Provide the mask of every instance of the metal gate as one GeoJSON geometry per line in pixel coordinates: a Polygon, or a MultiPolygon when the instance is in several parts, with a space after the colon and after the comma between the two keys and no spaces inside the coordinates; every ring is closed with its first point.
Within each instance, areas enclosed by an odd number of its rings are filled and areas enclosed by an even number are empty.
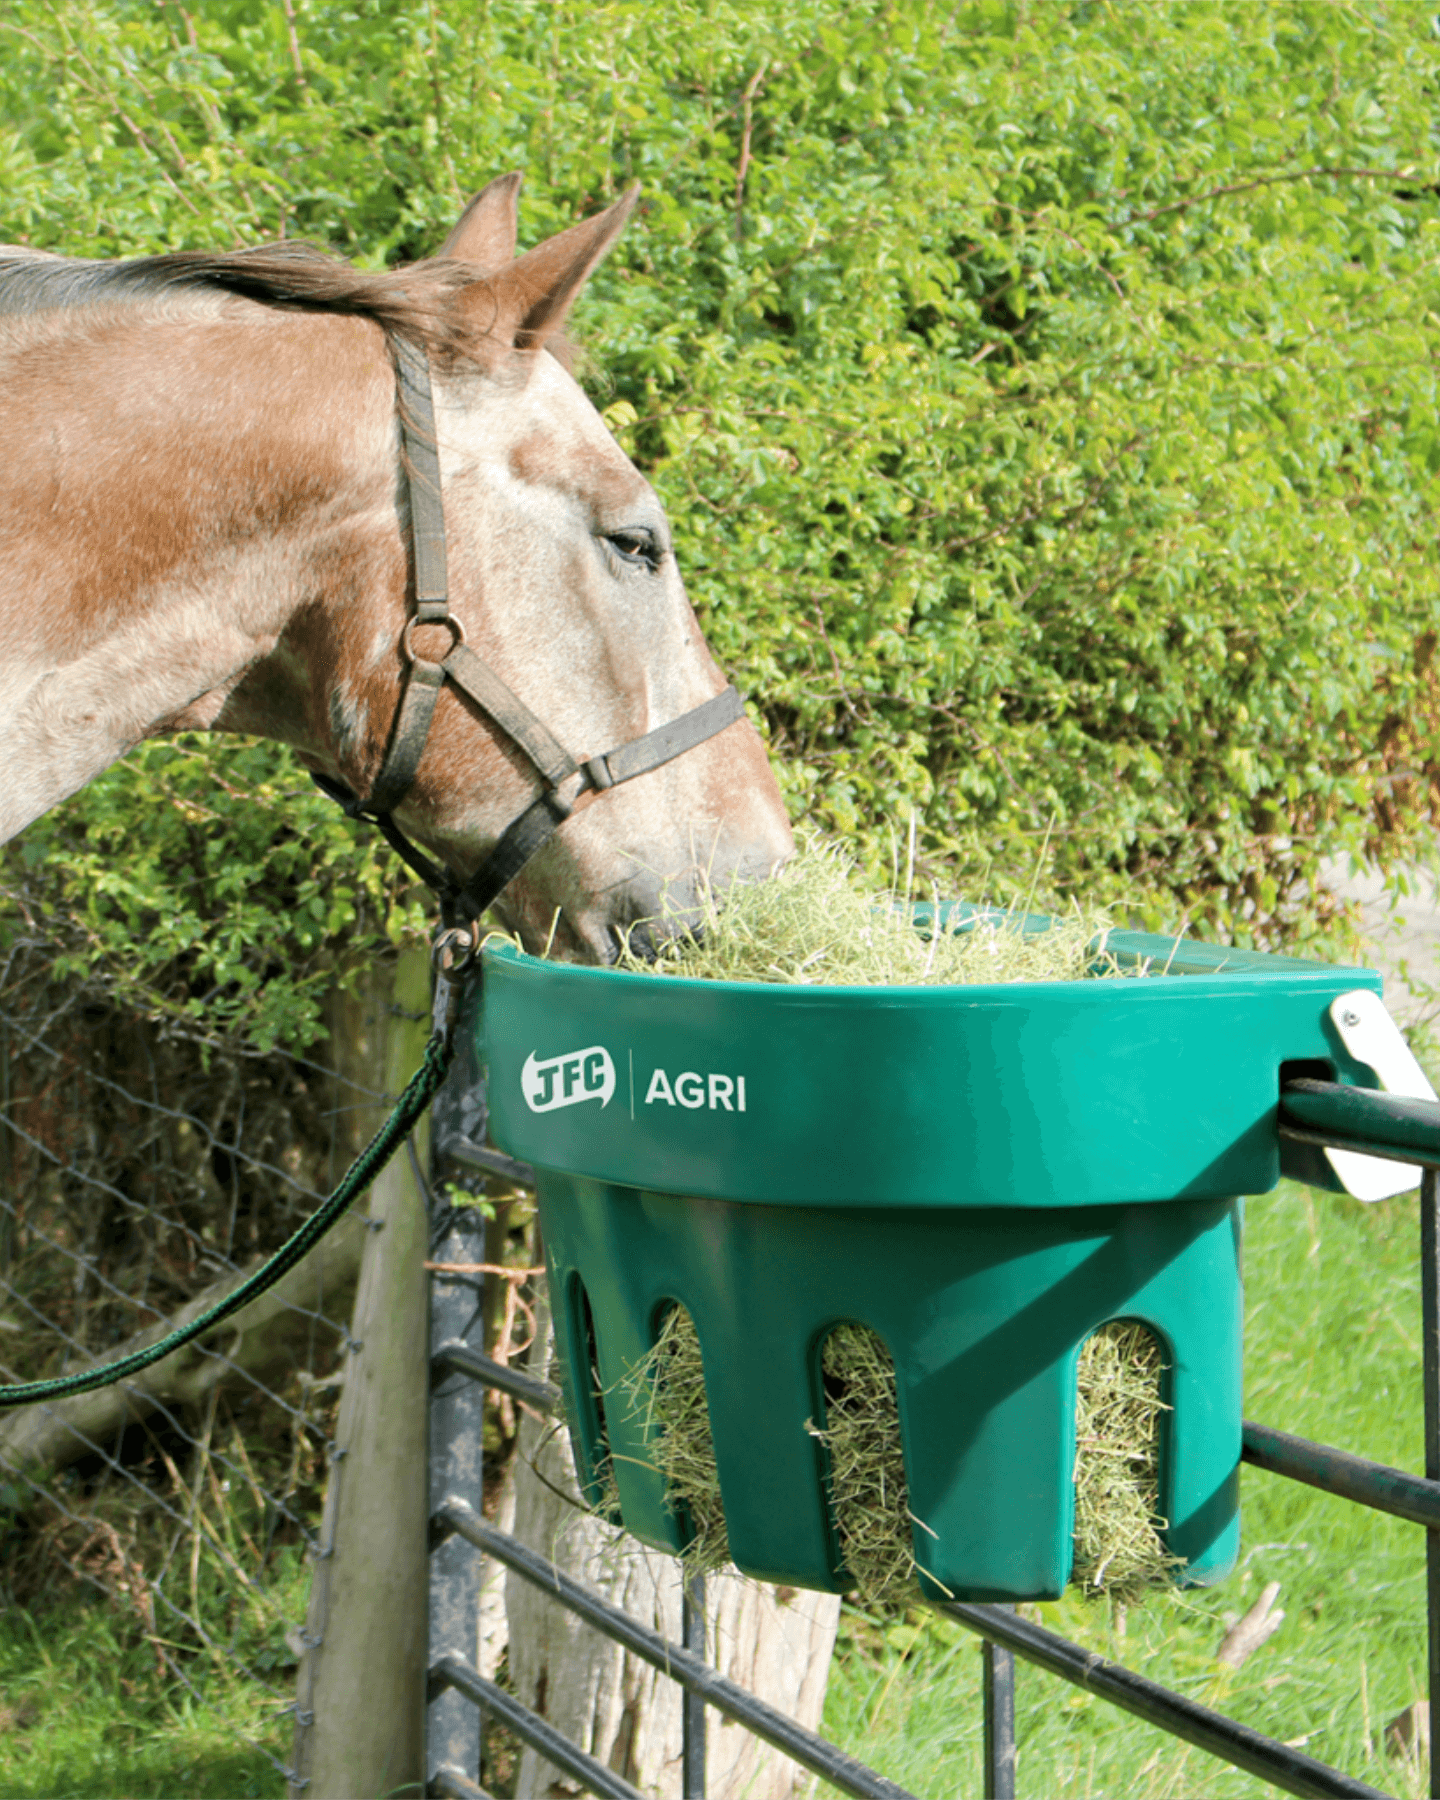
{"type": "MultiPolygon", "coordinates": [[[[479,1783],[482,1719],[487,1713],[596,1796],[640,1800],[637,1790],[476,1670],[481,1558],[488,1555],[685,1688],[682,1792],[686,1800],[705,1800],[706,1707],[731,1717],[842,1792],[866,1800],[918,1800],[894,1783],[748,1693],[706,1664],[703,1582],[688,1584],[679,1645],[641,1624],[482,1517],[482,1414],[486,1387],[503,1391],[544,1413],[559,1408],[559,1390],[484,1356],[473,1289],[432,1276],[430,1437],[429,1686],[426,1725],[426,1792],[459,1800],[485,1800],[479,1783]]],[[[1426,1474],[1423,1478],[1247,1420],[1241,1457],[1255,1467],[1412,1522],[1426,1531],[1429,1694],[1440,1692],[1440,1161],[1440,1106],[1348,1088],[1346,1133],[1308,1128],[1281,1105],[1279,1130],[1296,1141],[1386,1156],[1421,1168],[1420,1252],[1426,1474]]],[[[1377,1789],[1022,1618],[1011,1605],[952,1603],[935,1607],[982,1638],[984,1800],[1015,1800],[1014,1660],[1018,1657],[1289,1793],[1317,1797],[1382,1795],[1377,1789]]],[[[483,1113],[472,1086],[462,1093],[459,1070],[434,1113],[435,1159],[533,1186],[530,1168],[476,1142],[483,1113]]],[[[473,1208],[436,1205],[432,1220],[432,1261],[453,1264],[482,1263],[485,1237],[473,1208]]],[[[1436,1760],[1431,1761],[1429,1794],[1440,1800],[1436,1760]]]]}

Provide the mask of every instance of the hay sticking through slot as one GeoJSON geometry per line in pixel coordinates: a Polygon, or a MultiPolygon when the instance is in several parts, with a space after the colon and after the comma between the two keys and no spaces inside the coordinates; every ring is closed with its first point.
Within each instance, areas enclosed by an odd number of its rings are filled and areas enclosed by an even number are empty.
{"type": "Polygon", "coordinates": [[[1148,1327],[1132,1320],[1108,1323],[1088,1339],[1082,1350],[1077,1385],[1074,1556],[1073,1581],[1091,1598],[1105,1596],[1120,1604],[1134,1604],[1154,1589],[1170,1586],[1184,1563],[1168,1551],[1160,1535],[1166,1523],[1158,1517],[1159,1448],[1163,1363],[1160,1345],[1148,1327]]]}
{"type": "Polygon", "coordinates": [[[912,1525],[902,1447],[893,1361],[881,1339],[866,1327],[846,1321],[828,1334],[821,1354],[826,1418],[824,1429],[807,1420],[807,1430],[827,1447],[832,1505],[843,1565],[854,1581],[853,1596],[864,1607],[907,1602],[915,1595],[917,1566],[912,1547],[912,1525]]]}
{"type": "MultiPolygon", "coordinates": [[[[1144,1325],[1123,1321],[1102,1327],[1082,1348],[1078,1376],[1074,1582],[1086,1596],[1136,1605],[1150,1592],[1171,1587],[1184,1564],[1164,1548],[1158,1516],[1158,1452],[1163,1364],[1158,1343],[1144,1325]]],[[[917,1598],[916,1525],[909,1510],[893,1366],[882,1341],[865,1327],[846,1323],[829,1333],[821,1356],[827,1416],[823,1427],[808,1419],[804,1428],[826,1446],[830,1471],[830,1495],[844,1566],[854,1579],[856,1600],[868,1606],[905,1605],[917,1598]]],[[[623,1398],[653,1430],[649,1460],[666,1484],[670,1503],[693,1535],[682,1556],[691,1574],[708,1574],[728,1564],[730,1556],[709,1419],[698,1334],[688,1311],[676,1305],[667,1315],[655,1347],[623,1383],[623,1398]]],[[[606,1481],[606,1511],[617,1501],[612,1478],[606,1481]]]]}
{"type": "Polygon", "coordinates": [[[1064,980],[1144,974],[1145,967],[1122,968],[1104,948],[1111,924],[1107,914],[1074,906],[1041,931],[1026,930],[1023,914],[994,909],[962,929],[922,930],[912,922],[909,886],[878,890],[867,886],[843,850],[812,836],[801,840],[794,860],[765,882],[735,884],[719,894],[700,876],[698,912],[664,894],[656,930],[642,952],[624,945],[618,967],[652,975],[807,985],[940,985],[1064,980]]]}
{"type": "Polygon", "coordinates": [[[676,1305],[667,1312],[654,1348],[624,1382],[624,1400],[655,1434],[650,1441],[650,1462],[666,1483],[668,1502],[692,1535],[683,1555],[689,1574],[706,1575],[730,1564],[730,1553],[708,1410],[700,1342],[692,1317],[684,1307],[676,1305]]]}

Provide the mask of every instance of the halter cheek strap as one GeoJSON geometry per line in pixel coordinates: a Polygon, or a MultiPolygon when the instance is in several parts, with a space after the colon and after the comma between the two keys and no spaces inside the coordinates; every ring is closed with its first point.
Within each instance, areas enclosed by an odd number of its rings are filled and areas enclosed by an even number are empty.
{"type": "Polygon", "coordinates": [[[478,919],[559,828],[583,793],[608,789],[658,768],[743,718],[743,701],[733,685],[675,720],[606,754],[577,762],[526,705],[466,643],[463,626],[450,612],[441,483],[429,367],[424,352],[399,339],[395,340],[404,480],[408,491],[415,606],[399,639],[403,668],[399,703],[379,772],[364,800],[339,780],[315,772],[311,779],[353,817],[370,819],[415,873],[439,895],[447,922],[478,919]],[[411,843],[396,825],[392,814],[410,788],[423,755],[440,690],[447,680],[460,690],[525,754],[543,783],[540,794],[508,825],[475,874],[463,882],[411,843]],[[438,663],[417,655],[411,643],[418,625],[447,626],[452,638],[450,649],[438,663]]]}

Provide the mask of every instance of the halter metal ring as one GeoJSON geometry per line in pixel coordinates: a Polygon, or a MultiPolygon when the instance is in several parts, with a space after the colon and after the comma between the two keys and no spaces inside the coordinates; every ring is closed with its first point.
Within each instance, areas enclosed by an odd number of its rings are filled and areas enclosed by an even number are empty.
{"type": "Polygon", "coordinates": [[[466,642],[466,634],[462,621],[448,614],[444,619],[425,621],[412,616],[407,622],[402,633],[399,646],[402,657],[409,664],[417,660],[411,641],[412,634],[417,627],[423,624],[442,626],[449,629],[452,635],[451,649],[466,642]]]}
{"type": "Polygon", "coordinates": [[[459,976],[467,970],[478,952],[478,930],[471,926],[439,929],[432,940],[431,955],[432,965],[436,972],[447,977],[459,976]]]}

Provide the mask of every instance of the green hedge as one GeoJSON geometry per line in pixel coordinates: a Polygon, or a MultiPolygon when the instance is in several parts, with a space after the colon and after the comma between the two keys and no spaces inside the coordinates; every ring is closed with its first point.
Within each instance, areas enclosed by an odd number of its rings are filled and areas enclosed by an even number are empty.
{"type": "MultiPolygon", "coordinates": [[[[915,808],[933,860],[1023,874],[1050,833],[1056,883],[1241,940],[1302,942],[1327,929],[1316,860],[1345,848],[1404,854],[1440,797],[1431,533],[1440,451],[1434,366],[1440,46],[1425,8],[1374,3],[918,3],[481,0],[45,4],[16,0],[0,30],[0,236],[101,255],[305,234],[374,265],[433,249],[467,193],[508,166],[526,170],[522,231],[530,242],[642,179],[644,209],[581,310],[587,385],[669,506],[689,583],[716,652],[763,708],[791,804],[882,857],[915,808]]],[[[162,748],[29,832],[30,856],[62,870],[91,823],[153,819],[142,796],[162,748]]],[[[147,861],[154,909],[175,901],[162,860],[147,861]]],[[[284,816],[307,835],[320,804],[302,795],[284,816]]],[[[267,778],[286,783],[285,758],[266,749],[267,778]]],[[[196,917],[228,917],[219,889],[196,917]]]]}

